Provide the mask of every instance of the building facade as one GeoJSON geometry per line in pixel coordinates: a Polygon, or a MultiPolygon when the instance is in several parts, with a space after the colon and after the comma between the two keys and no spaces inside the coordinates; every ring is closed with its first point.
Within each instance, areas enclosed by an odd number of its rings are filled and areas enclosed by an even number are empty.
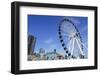
{"type": "Polygon", "coordinates": [[[31,61],[33,57],[35,45],[36,41],[36,37],[32,36],[34,35],[29,35],[28,38],[28,60],[31,61]]]}

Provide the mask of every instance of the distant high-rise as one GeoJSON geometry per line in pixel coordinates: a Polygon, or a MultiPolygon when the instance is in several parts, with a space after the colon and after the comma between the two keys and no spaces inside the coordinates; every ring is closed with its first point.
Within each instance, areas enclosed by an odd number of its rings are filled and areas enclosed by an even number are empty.
{"type": "Polygon", "coordinates": [[[39,52],[40,54],[45,53],[45,50],[42,48],[41,47],[39,52]]]}
{"type": "Polygon", "coordinates": [[[36,37],[32,36],[34,35],[29,35],[28,38],[28,55],[32,55],[34,51],[36,41],[36,37]]]}

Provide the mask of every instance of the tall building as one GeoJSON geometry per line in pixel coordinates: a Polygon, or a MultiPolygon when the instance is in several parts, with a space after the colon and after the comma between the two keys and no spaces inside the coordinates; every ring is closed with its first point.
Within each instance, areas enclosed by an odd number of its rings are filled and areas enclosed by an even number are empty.
{"type": "Polygon", "coordinates": [[[41,47],[39,53],[41,54],[45,54],[45,50],[42,48],[41,47]]]}
{"type": "Polygon", "coordinates": [[[39,52],[40,56],[40,60],[46,60],[45,54],[45,50],[42,48],[41,47],[39,52]]]}
{"type": "Polygon", "coordinates": [[[29,35],[28,38],[28,55],[32,55],[34,51],[36,41],[36,37],[32,36],[34,35],[29,35]]]}

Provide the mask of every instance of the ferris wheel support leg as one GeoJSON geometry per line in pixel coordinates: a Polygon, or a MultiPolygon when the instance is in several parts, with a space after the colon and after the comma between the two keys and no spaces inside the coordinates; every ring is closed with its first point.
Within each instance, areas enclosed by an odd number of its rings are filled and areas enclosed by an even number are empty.
{"type": "Polygon", "coordinates": [[[71,56],[73,56],[73,52],[74,46],[75,39],[73,37],[72,42],[72,47],[71,52],[71,56]]]}
{"type": "Polygon", "coordinates": [[[76,39],[78,45],[81,53],[83,56],[83,52],[78,40],[76,39]]]}
{"type": "Polygon", "coordinates": [[[82,43],[81,42],[79,39],[78,40],[80,43],[81,44],[88,50],[86,46],[82,43]]]}

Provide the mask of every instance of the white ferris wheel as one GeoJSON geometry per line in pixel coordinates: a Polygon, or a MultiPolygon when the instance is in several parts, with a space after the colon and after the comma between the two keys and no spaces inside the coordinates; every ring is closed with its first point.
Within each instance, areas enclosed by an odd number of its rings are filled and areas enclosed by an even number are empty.
{"type": "Polygon", "coordinates": [[[87,46],[86,48],[84,44],[83,44],[81,36],[79,31],[75,25],[72,21],[72,20],[65,18],[63,19],[62,19],[59,25],[58,34],[59,34],[59,38],[63,48],[64,48],[64,49],[66,53],[65,58],[68,59],[72,59],[70,58],[76,59],[77,58],[84,59],[85,58],[84,49],[85,47],[87,50],[87,46]]]}

